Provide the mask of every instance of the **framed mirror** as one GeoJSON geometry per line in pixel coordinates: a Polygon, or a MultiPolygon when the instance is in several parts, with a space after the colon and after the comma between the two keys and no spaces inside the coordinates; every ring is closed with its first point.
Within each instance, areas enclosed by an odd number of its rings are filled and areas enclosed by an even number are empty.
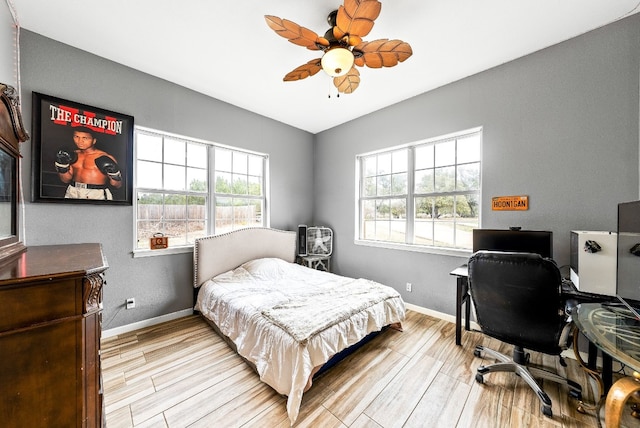
{"type": "Polygon", "coordinates": [[[19,106],[18,95],[13,87],[0,83],[0,264],[12,256],[26,250],[20,239],[18,228],[19,224],[19,197],[19,159],[20,155],[18,143],[26,141],[29,137],[23,126],[19,106]]]}

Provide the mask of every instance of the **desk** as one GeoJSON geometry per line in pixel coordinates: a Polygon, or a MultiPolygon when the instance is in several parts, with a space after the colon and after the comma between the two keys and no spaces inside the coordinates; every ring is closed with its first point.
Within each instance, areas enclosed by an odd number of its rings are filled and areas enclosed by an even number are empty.
{"type": "Polygon", "coordinates": [[[468,332],[470,329],[470,305],[471,307],[468,285],[468,268],[467,264],[463,264],[449,273],[451,275],[456,277],[457,290],[456,291],[456,320],[455,341],[456,345],[461,345],[461,329],[462,307],[465,304],[465,328],[468,332]]]}
{"type": "MultiPolygon", "coordinates": [[[[630,313],[620,309],[609,309],[598,303],[582,303],[574,308],[572,315],[574,323],[590,342],[601,350],[603,354],[603,382],[606,375],[611,376],[611,358],[614,358],[640,374],[640,322],[632,317],[630,313]],[[609,367],[605,369],[605,354],[609,367]]],[[[622,411],[627,400],[632,397],[640,401],[640,375],[634,378],[629,377],[623,378],[612,385],[607,395],[605,410],[605,424],[607,428],[619,426],[622,411]]]]}
{"type": "MultiPolygon", "coordinates": [[[[468,264],[462,264],[449,273],[456,278],[456,333],[455,337],[456,345],[461,345],[462,310],[464,305],[465,317],[465,330],[470,331],[470,316],[471,300],[469,292],[468,279],[468,264]]],[[[582,292],[576,289],[574,285],[570,283],[566,284],[563,281],[562,292],[562,298],[566,301],[571,300],[577,303],[598,303],[611,300],[612,297],[582,292]]],[[[595,353],[595,345],[590,343],[590,361],[595,367],[595,358],[591,358],[595,353]]]]}

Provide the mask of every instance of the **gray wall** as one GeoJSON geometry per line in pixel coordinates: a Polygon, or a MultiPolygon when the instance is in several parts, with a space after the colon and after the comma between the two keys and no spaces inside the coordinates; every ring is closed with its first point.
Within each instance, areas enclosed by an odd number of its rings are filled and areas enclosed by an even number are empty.
{"type": "Polygon", "coordinates": [[[2,83],[17,87],[16,71],[16,63],[14,31],[14,23],[8,4],[0,5],[0,58],[3,58],[0,62],[0,83],[2,83]]]}
{"type": "MultiPolygon", "coordinates": [[[[313,164],[313,135],[153,77],[25,30],[21,34],[21,57],[24,125],[31,129],[31,92],[38,92],[134,116],[135,124],[199,139],[267,153],[270,160],[270,180],[271,227],[293,230],[300,223],[311,223],[313,204],[311,193],[313,164]]],[[[133,233],[133,209],[129,206],[84,205],[55,203],[29,203],[28,197],[31,186],[31,145],[27,143],[22,145],[25,198],[26,245],[90,242],[101,242],[111,269],[107,270],[107,284],[104,290],[104,314],[103,328],[108,329],[175,312],[192,307],[192,253],[132,259],[133,233]],[[127,297],[135,297],[137,306],[135,310],[122,310],[127,297]]]]}
{"type": "Polygon", "coordinates": [[[331,265],[340,273],[352,276],[365,276],[396,287],[407,302],[450,314],[454,314],[455,280],[447,274],[466,258],[359,246],[354,244],[354,204],[355,156],[361,153],[459,131],[478,126],[483,126],[482,205],[481,227],[500,228],[517,225],[527,229],[548,229],[554,232],[554,255],[560,265],[569,264],[569,230],[617,230],[617,202],[638,199],[640,40],[640,16],[636,15],[552,47],[424,94],[317,135],[315,147],[315,222],[334,228],[335,250],[331,265]],[[529,195],[530,210],[523,212],[491,212],[490,197],[502,195],[529,195]],[[404,292],[405,282],[413,283],[413,293],[404,292]]]}

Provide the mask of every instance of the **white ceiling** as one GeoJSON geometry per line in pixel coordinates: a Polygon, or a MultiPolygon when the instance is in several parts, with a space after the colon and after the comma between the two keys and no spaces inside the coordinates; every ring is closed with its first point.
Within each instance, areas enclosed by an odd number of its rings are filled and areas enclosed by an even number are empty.
{"type": "Polygon", "coordinates": [[[8,0],[13,4],[21,27],[62,42],[312,133],[316,133],[449,83],[558,43],[640,11],[640,0],[383,0],[382,10],[365,42],[381,38],[400,39],[410,43],[414,52],[412,57],[392,68],[376,69],[360,68],[361,84],[354,93],[337,97],[330,78],[322,72],[302,81],[282,82],[283,76],[298,66],[320,56],[320,52],[294,45],[270,30],[263,17],[267,14],[289,19],[322,35],[328,28],[325,17],[341,4],[341,0],[102,0],[8,0]]]}

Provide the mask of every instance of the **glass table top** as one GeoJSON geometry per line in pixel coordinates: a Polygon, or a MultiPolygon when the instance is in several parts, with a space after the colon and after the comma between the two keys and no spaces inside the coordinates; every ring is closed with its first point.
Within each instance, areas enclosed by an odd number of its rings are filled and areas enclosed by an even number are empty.
{"type": "Polygon", "coordinates": [[[626,308],[606,306],[599,303],[582,303],[575,308],[572,315],[573,320],[583,334],[595,345],[610,356],[640,373],[640,322],[626,308]]]}

